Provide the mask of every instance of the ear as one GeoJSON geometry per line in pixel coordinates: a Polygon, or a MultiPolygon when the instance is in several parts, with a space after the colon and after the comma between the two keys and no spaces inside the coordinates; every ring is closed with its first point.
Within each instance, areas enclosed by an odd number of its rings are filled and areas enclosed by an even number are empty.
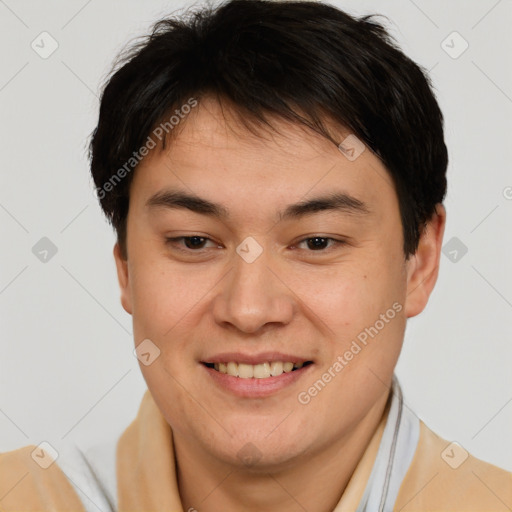
{"type": "Polygon", "coordinates": [[[116,266],[118,279],[119,284],[121,293],[121,303],[123,307],[127,313],[132,314],[131,293],[130,289],[128,265],[128,261],[122,258],[121,250],[118,241],[114,246],[113,252],[116,266]]]}
{"type": "Polygon", "coordinates": [[[428,300],[437,280],[444,232],[446,221],[446,212],[442,203],[436,206],[436,212],[428,222],[425,227],[421,235],[418,247],[414,255],[411,256],[407,262],[407,294],[405,302],[405,310],[407,318],[415,316],[422,312],[426,306],[428,300]]]}

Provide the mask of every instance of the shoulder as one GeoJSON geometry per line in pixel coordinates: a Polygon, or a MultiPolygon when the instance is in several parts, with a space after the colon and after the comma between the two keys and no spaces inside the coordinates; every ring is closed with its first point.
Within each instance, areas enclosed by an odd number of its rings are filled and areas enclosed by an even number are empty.
{"type": "Polygon", "coordinates": [[[116,510],[116,486],[115,463],[116,440],[111,438],[84,451],[74,444],[68,443],[58,447],[58,451],[49,447],[30,445],[10,452],[0,453],[0,510],[7,512],[13,510],[62,510],[82,512],[102,510],[106,512],[116,510]]]}
{"type": "Polygon", "coordinates": [[[122,439],[131,451],[137,451],[137,443],[146,438],[148,434],[140,424],[149,421],[157,409],[153,403],[149,391],[146,391],[139,409],[138,417],[127,427],[107,436],[97,443],[84,449],[71,442],[67,442],[54,448],[42,442],[39,446],[31,445],[0,454],[0,512],[7,512],[25,510],[37,511],[48,510],[61,510],[83,512],[96,511],[112,512],[118,509],[117,485],[118,445],[122,439]]]}
{"type": "Polygon", "coordinates": [[[41,448],[34,445],[29,445],[22,448],[0,454],[0,509],[4,512],[18,510],[41,510],[48,509],[84,512],[81,502],[69,481],[58,465],[48,452],[41,448]]]}
{"type": "Polygon", "coordinates": [[[456,443],[452,443],[440,437],[420,421],[420,435],[413,459],[404,479],[395,505],[396,509],[405,512],[430,510],[455,512],[470,511],[479,512],[504,511],[512,509],[512,473],[472,456],[462,447],[456,443]]]}

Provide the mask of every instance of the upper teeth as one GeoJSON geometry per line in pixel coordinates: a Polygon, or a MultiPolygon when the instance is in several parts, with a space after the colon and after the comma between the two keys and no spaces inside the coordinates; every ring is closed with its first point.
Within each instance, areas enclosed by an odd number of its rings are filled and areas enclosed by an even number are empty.
{"type": "Polygon", "coordinates": [[[215,363],[214,368],[221,373],[246,379],[251,378],[267,378],[273,376],[279,376],[284,372],[289,373],[295,368],[297,369],[302,367],[303,363],[284,362],[278,361],[274,361],[253,365],[233,362],[223,363],[215,363]]]}

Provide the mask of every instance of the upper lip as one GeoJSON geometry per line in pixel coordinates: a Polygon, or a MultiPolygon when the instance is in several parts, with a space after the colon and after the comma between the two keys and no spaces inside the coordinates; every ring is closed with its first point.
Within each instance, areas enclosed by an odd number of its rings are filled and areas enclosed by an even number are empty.
{"type": "Polygon", "coordinates": [[[254,365],[269,362],[279,361],[284,362],[303,363],[313,360],[295,355],[282,353],[273,351],[274,352],[264,352],[256,354],[247,354],[236,352],[229,352],[213,355],[200,360],[204,363],[224,363],[233,362],[254,365]]]}

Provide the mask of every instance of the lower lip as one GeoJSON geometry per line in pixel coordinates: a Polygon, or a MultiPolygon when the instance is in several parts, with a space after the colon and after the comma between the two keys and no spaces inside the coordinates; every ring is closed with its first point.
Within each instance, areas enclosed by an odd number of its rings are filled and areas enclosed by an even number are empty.
{"type": "Polygon", "coordinates": [[[269,396],[293,384],[306,374],[314,364],[312,363],[306,366],[288,373],[283,373],[278,376],[260,379],[252,378],[245,379],[221,373],[214,369],[201,364],[201,365],[208,373],[216,384],[228,391],[241,397],[252,398],[259,398],[269,396]]]}

